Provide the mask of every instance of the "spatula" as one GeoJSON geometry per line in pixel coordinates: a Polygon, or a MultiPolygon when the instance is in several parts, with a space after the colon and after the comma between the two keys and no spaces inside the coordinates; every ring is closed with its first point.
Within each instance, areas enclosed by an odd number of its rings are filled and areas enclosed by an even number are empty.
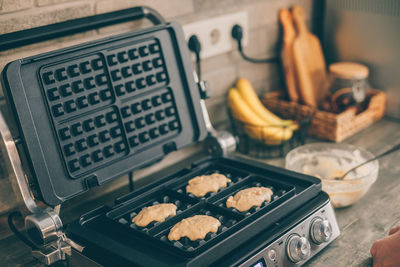
{"type": "Polygon", "coordinates": [[[388,150],[366,161],[361,163],[362,164],[357,165],[346,172],[341,176],[340,177],[336,177],[333,179],[338,180],[342,180],[351,172],[364,165],[377,159],[392,153],[400,149],[400,143],[399,143],[388,150]]]}

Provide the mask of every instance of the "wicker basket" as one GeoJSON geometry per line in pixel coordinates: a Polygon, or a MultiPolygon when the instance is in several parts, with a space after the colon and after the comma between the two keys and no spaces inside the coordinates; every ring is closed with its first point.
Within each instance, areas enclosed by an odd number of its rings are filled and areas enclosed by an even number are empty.
{"type": "MultiPolygon", "coordinates": [[[[321,139],[326,139],[336,142],[340,142],[370,125],[383,117],[385,111],[386,101],[386,94],[383,92],[375,89],[368,92],[369,103],[367,109],[357,114],[356,108],[350,108],[340,114],[336,114],[320,110],[316,110],[310,129],[309,134],[321,139]]],[[[263,101],[264,105],[272,112],[281,114],[288,117],[292,117],[294,112],[300,112],[300,117],[308,117],[315,111],[311,107],[292,102],[287,101],[280,98],[282,94],[275,92],[264,94],[263,101]]]]}
{"type": "MultiPolygon", "coordinates": [[[[289,151],[298,146],[304,145],[307,138],[312,119],[313,113],[308,116],[300,118],[296,115],[300,112],[293,113],[294,116],[281,116],[281,118],[295,120],[299,127],[296,131],[295,129],[291,138],[287,140],[279,140],[277,145],[266,145],[268,138],[269,137],[263,136],[259,139],[254,139],[249,136],[246,129],[258,129],[261,133],[263,128],[287,128],[283,126],[262,126],[252,125],[234,118],[230,110],[228,108],[228,113],[230,118],[232,131],[239,141],[237,149],[240,153],[258,158],[266,159],[284,157],[289,151]]],[[[278,112],[277,115],[281,115],[278,112]]]]}

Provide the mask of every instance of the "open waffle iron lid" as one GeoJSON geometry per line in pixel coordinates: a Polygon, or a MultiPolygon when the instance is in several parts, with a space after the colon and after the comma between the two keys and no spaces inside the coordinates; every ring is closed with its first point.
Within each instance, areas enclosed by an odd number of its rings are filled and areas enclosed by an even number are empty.
{"type": "Polygon", "coordinates": [[[200,102],[200,92],[194,80],[192,66],[181,26],[176,23],[167,23],[141,30],[127,33],[11,62],[2,71],[2,79],[3,87],[17,124],[25,154],[33,176],[37,182],[43,201],[50,205],[57,205],[87,190],[91,187],[102,184],[130,171],[152,163],[160,159],[170,152],[204,139],[207,133],[200,102]]]}

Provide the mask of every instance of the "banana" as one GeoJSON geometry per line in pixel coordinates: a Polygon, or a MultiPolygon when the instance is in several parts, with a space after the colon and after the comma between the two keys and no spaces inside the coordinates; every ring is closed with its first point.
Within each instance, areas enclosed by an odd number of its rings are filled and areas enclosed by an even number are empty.
{"type": "Polygon", "coordinates": [[[257,115],[249,106],[244,100],[241,96],[237,89],[233,88],[229,90],[228,99],[228,105],[230,108],[234,117],[246,123],[245,128],[245,132],[251,137],[255,139],[263,141],[269,145],[277,145],[281,143],[281,141],[286,141],[292,137],[293,131],[288,127],[277,127],[268,123],[257,115]]]}
{"type": "Polygon", "coordinates": [[[293,130],[298,129],[298,126],[294,121],[290,120],[283,120],[276,115],[271,112],[263,105],[251,84],[248,80],[243,78],[239,78],[236,83],[237,89],[245,101],[250,107],[259,117],[263,119],[271,125],[278,126],[289,126],[293,130]]]}

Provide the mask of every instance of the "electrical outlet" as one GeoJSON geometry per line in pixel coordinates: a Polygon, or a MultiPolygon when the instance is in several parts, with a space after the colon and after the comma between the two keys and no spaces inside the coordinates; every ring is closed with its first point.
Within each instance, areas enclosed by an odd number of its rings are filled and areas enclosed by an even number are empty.
{"type": "Polygon", "coordinates": [[[202,47],[201,54],[201,58],[206,58],[231,51],[233,49],[237,49],[236,41],[231,36],[232,27],[236,24],[243,26],[243,35],[242,44],[246,47],[248,40],[248,19],[247,12],[238,12],[207,19],[184,25],[183,28],[185,35],[185,39],[188,40],[193,34],[197,35],[202,47]]]}

